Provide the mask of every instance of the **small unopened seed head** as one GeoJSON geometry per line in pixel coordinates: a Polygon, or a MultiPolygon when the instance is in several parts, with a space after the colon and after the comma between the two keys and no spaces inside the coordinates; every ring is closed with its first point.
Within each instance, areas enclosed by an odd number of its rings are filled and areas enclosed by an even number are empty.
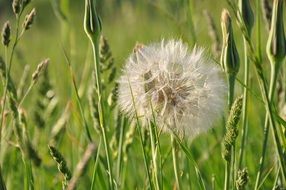
{"type": "Polygon", "coordinates": [[[21,0],[13,0],[12,5],[13,11],[16,16],[18,16],[21,11],[21,0]]]}
{"type": "Polygon", "coordinates": [[[238,4],[239,6],[240,16],[243,18],[239,18],[240,22],[243,22],[245,25],[249,36],[251,35],[252,27],[253,29],[254,19],[254,15],[252,10],[250,4],[249,0],[239,0],[238,4]]]}
{"type": "Polygon", "coordinates": [[[23,24],[23,29],[26,30],[30,29],[34,21],[35,15],[36,17],[36,12],[35,7],[27,16],[26,14],[25,20],[23,24]]]}
{"type": "Polygon", "coordinates": [[[9,21],[5,22],[5,23],[2,30],[2,42],[4,46],[8,46],[10,41],[10,36],[11,30],[9,21]]]}
{"type": "Polygon", "coordinates": [[[222,67],[226,73],[230,74],[235,75],[238,73],[239,69],[239,56],[234,39],[232,27],[231,22],[231,18],[229,13],[225,8],[222,12],[221,19],[221,23],[223,38],[223,44],[221,58],[221,63],[222,67]]]}
{"type": "Polygon", "coordinates": [[[278,62],[282,62],[286,55],[286,42],[284,30],[283,17],[283,0],[274,0],[273,3],[272,19],[271,24],[270,32],[268,37],[267,46],[267,54],[269,59],[272,60],[274,59],[278,61],[278,62]]]}
{"type": "Polygon", "coordinates": [[[32,79],[35,84],[37,82],[40,75],[46,68],[49,63],[49,59],[46,59],[39,64],[38,65],[36,70],[32,75],[32,79]]]}
{"type": "Polygon", "coordinates": [[[84,29],[91,41],[99,41],[102,28],[102,27],[100,19],[96,11],[95,5],[93,0],[86,0],[85,3],[85,8],[84,25],[84,29]]]}

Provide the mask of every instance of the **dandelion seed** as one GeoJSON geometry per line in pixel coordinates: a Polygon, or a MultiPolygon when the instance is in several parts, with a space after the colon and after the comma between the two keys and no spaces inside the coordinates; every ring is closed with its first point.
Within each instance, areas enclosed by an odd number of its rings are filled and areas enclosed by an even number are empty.
{"type": "Polygon", "coordinates": [[[170,40],[172,41],[164,41],[146,46],[137,47],[128,59],[122,75],[119,80],[118,99],[118,103],[122,111],[131,117],[135,117],[137,112],[138,117],[148,120],[152,120],[154,111],[157,124],[161,127],[163,131],[174,131],[181,135],[185,135],[192,137],[211,128],[213,124],[221,115],[224,109],[227,89],[227,86],[219,67],[213,61],[209,59],[201,48],[196,48],[191,52],[189,52],[187,46],[180,41],[170,40]],[[133,106],[133,99],[135,103],[133,106]]]}

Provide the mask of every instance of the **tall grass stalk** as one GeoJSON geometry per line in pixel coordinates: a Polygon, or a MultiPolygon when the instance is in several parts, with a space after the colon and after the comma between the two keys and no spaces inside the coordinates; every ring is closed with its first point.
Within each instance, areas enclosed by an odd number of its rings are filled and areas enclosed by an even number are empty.
{"type": "MultiPolygon", "coordinates": [[[[248,126],[248,113],[247,115],[248,109],[248,90],[249,89],[245,88],[243,90],[243,101],[242,120],[242,135],[241,144],[239,152],[238,168],[241,169],[245,150],[246,140],[247,142],[248,126]]],[[[248,49],[246,40],[243,36],[244,54],[244,62],[245,66],[244,67],[244,85],[247,87],[249,87],[249,68],[248,49]]]]}
{"type": "Polygon", "coordinates": [[[100,71],[99,66],[100,68],[99,57],[99,41],[92,41],[92,46],[94,58],[94,70],[95,68],[97,90],[98,102],[99,122],[102,136],[105,150],[107,162],[108,171],[110,187],[112,189],[114,189],[113,180],[114,180],[113,175],[111,162],[110,157],[110,150],[109,143],[106,132],[105,118],[104,111],[102,95],[103,94],[102,89],[101,82],[100,71]]]}
{"type": "MultiPolygon", "coordinates": [[[[4,94],[3,97],[4,97],[1,111],[1,115],[0,130],[1,130],[3,126],[4,118],[5,109],[7,98],[8,86],[10,82],[10,78],[9,76],[11,71],[13,59],[16,47],[24,32],[24,29],[20,34],[19,30],[20,20],[22,14],[22,10],[16,18],[16,30],[14,43],[13,43],[11,52],[10,54],[8,68],[6,66],[6,81],[4,90],[4,94]]],[[[8,63],[7,48],[6,46],[5,48],[5,54],[6,64],[8,63]]]]}
{"type": "Polygon", "coordinates": [[[98,144],[96,156],[94,162],[93,172],[91,184],[90,190],[94,190],[95,188],[95,183],[97,171],[98,166],[99,162],[99,159],[101,147],[101,139],[100,139],[98,144]]]}
{"type": "Polygon", "coordinates": [[[122,120],[121,121],[120,124],[119,128],[120,127],[118,149],[117,163],[116,170],[116,177],[117,181],[120,181],[121,170],[122,168],[123,152],[123,147],[124,137],[126,125],[127,121],[126,123],[126,118],[120,114],[118,119],[122,120]]]}

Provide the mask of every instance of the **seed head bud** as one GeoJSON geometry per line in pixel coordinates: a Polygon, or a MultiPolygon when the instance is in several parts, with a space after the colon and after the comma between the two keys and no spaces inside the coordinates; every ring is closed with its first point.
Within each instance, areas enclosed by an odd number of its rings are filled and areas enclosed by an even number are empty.
{"type": "Polygon", "coordinates": [[[96,9],[94,4],[94,0],[86,0],[85,3],[85,8],[84,25],[84,29],[91,41],[98,41],[100,37],[100,35],[102,28],[100,19],[98,15],[97,14],[96,9]]]}
{"type": "Polygon", "coordinates": [[[18,16],[21,11],[21,0],[13,0],[12,5],[13,11],[16,16],[18,16]]]}
{"type": "Polygon", "coordinates": [[[8,46],[10,41],[10,36],[11,30],[9,21],[5,22],[5,23],[2,30],[2,42],[4,46],[8,46]]]}
{"type": "Polygon", "coordinates": [[[26,30],[30,29],[34,21],[35,15],[36,17],[36,12],[35,7],[27,16],[26,14],[25,20],[23,24],[24,31],[25,30],[26,30]]]}
{"type": "Polygon", "coordinates": [[[32,74],[32,79],[35,84],[37,82],[40,75],[46,68],[49,63],[49,59],[46,59],[40,63],[37,67],[36,71],[32,74]]]}
{"type": "Polygon", "coordinates": [[[229,13],[226,9],[224,9],[221,16],[221,23],[223,38],[223,44],[221,58],[221,63],[222,67],[226,73],[233,75],[235,75],[238,73],[239,69],[239,57],[237,49],[235,44],[232,27],[230,14],[229,13]]]}
{"type": "Polygon", "coordinates": [[[274,0],[273,3],[273,7],[271,25],[270,32],[268,37],[267,46],[267,54],[269,59],[272,60],[276,60],[280,62],[285,58],[286,54],[286,49],[284,28],[283,19],[283,0],[274,0]]]}
{"type": "Polygon", "coordinates": [[[249,37],[251,34],[251,33],[254,23],[254,15],[252,10],[250,4],[249,0],[239,0],[238,2],[239,12],[240,10],[239,18],[240,22],[244,23],[245,24],[249,37]]]}

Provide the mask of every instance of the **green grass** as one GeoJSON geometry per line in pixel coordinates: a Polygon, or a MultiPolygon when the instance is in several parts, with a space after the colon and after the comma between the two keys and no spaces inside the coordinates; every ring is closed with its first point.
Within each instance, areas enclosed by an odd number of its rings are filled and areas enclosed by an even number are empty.
{"type": "MultiPolygon", "coordinates": [[[[97,0],[97,9],[102,21],[102,34],[108,41],[114,62],[113,68],[117,69],[116,78],[108,84],[107,80],[111,70],[103,71],[99,62],[95,62],[93,55],[98,49],[93,52],[92,46],[83,29],[84,11],[84,1],[62,0],[40,0],[32,2],[26,7],[20,20],[22,24],[25,15],[35,7],[37,11],[36,19],[31,28],[25,32],[15,49],[10,75],[18,89],[25,65],[30,65],[30,70],[24,83],[23,94],[27,91],[32,79],[32,74],[40,62],[46,58],[50,58],[47,74],[42,73],[38,81],[31,89],[21,107],[27,123],[12,115],[9,103],[10,94],[8,89],[6,105],[4,110],[7,114],[2,129],[0,149],[0,173],[3,177],[0,181],[0,190],[2,180],[8,189],[62,189],[62,184],[66,179],[62,170],[58,169],[59,162],[54,160],[49,151],[49,145],[55,147],[65,161],[66,166],[71,172],[73,177],[82,172],[77,182],[78,189],[146,189],[173,189],[177,184],[174,169],[176,165],[178,172],[178,181],[180,189],[223,189],[225,178],[225,162],[222,156],[225,122],[228,116],[227,111],[211,130],[193,139],[180,139],[175,134],[172,145],[170,134],[158,132],[156,122],[144,128],[139,120],[130,120],[120,113],[115,102],[110,107],[110,95],[120,74],[125,61],[137,42],[147,44],[165,39],[182,38],[191,48],[196,45],[205,47],[211,54],[212,40],[208,34],[209,30],[208,22],[203,13],[205,9],[209,10],[222,42],[220,19],[222,9],[227,8],[231,14],[235,40],[240,57],[240,68],[237,78],[234,97],[245,94],[243,85],[245,72],[244,55],[245,47],[249,45],[244,39],[243,34],[236,23],[235,13],[226,1],[160,0],[154,1],[144,0],[97,0]],[[93,72],[95,63],[99,66],[104,88],[97,94],[94,85],[93,72]],[[85,161],[85,170],[77,171],[77,165],[81,160],[91,140],[96,148],[92,155],[85,161]],[[36,151],[42,161],[40,167],[34,164],[36,151]],[[35,117],[35,113],[46,122],[39,126],[35,117]],[[105,112],[99,114],[96,106],[100,103],[105,112]],[[20,138],[14,131],[19,121],[20,138]],[[93,119],[94,115],[102,114],[102,120],[93,119]],[[92,95],[94,105],[91,110],[89,99],[92,95]],[[34,153],[27,149],[29,143],[33,146],[34,153]],[[58,9],[52,6],[56,1],[60,3],[58,9]],[[98,103],[98,95],[102,96],[102,102],[98,103]],[[51,92],[55,93],[53,97],[47,97],[51,92]],[[173,164],[174,154],[177,161],[173,164]],[[90,134],[90,140],[87,134],[87,128],[90,134]]],[[[280,110],[280,105],[286,105],[286,97],[278,98],[278,92],[286,92],[285,78],[286,74],[285,58],[277,78],[283,86],[277,84],[267,112],[266,99],[262,96],[268,96],[270,81],[271,69],[266,50],[268,32],[259,0],[251,4],[255,16],[255,20],[251,41],[255,51],[248,50],[249,65],[248,102],[247,118],[248,124],[241,168],[247,167],[249,179],[245,189],[254,189],[259,168],[259,162],[262,152],[264,120],[268,111],[272,114],[283,149],[285,152],[285,116],[283,126],[273,108],[280,110]],[[260,64],[265,78],[261,79],[255,73],[255,59],[260,64]],[[259,79],[266,84],[266,91],[260,90],[259,79]],[[259,21],[256,15],[258,9],[262,15],[259,21]],[[261,57],[255,54],[261,49],[261,57]]],[[[279,162],[270,124],[264,164],[261,175],[261,189],[272,189],[276,183],[285,188],[286,184],[280,169],[277,177],[279,162]]],[[[16,18],[12,11],[11,2],[7,0],[0,0],[0,25],[9,19],[11,26],[11,39],[7,55],[9,61],[16,30],[16,18]]],[[[243,121],[238,123],[238,135],[235,146],[236,164],[237,169],[242,137],[243,121]]],[[[0,77],[0,99],[4,100],[5,82],[4,77],[0,77]]],[[[5,62],[5,47],[0,44],[0,55],[5,62]]],[[[286,14],[284,2],[284,19],[286,14]]],[[[21,97],[15,102],[20,103],[21,97]]],[[[234,189],[231,180],[230,187],[234,189]]],[[[4,104],[0,104],[1,111],[4,104]]]]}

